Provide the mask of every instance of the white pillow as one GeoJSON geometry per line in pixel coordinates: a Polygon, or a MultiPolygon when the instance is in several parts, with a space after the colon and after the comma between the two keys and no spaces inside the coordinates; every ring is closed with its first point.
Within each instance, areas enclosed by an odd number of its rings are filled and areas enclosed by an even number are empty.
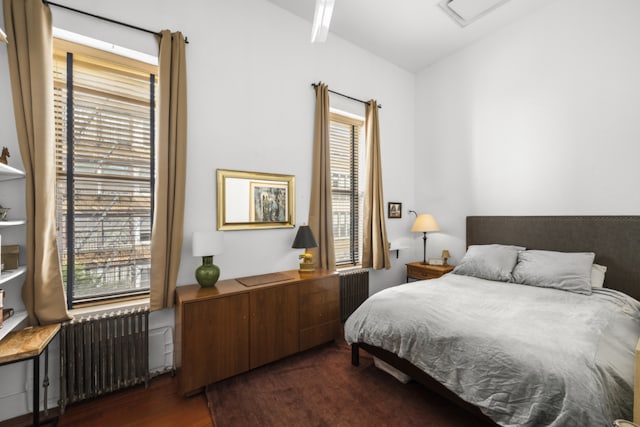
{"type": "Polygon", "coordinates": [[[578,252],[574,253],[536,250],[519,252],[517,264],[513,271],[513,282],[521,284],[553,288],[584,294],[591,295],[591,273],[595,253],[578,252]]]}
{"type": "Polygon", "coordinates": [[[605,278],[605,274],[607,270],[606,266],[599,265],[593,263],[591,271],[591,288],[602,288],[605,278]]]}
{"type": "Polygon", "coordinates": [[[496,281],[510,281],[512,278],[512,271],[518,259],[518,253],[526,249],[524,247],[508,245],[492,244],[487,245],[470,245],[459,265],[454,268],[453,273],[463,275],[472,276],[484,279],[496,281]]]}

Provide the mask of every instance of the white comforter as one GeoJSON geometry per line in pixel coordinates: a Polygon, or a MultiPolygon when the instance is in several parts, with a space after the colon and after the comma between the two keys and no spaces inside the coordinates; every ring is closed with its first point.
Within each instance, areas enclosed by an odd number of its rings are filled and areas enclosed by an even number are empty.
{"type": "Polygon", "coordinates": [[[362,342],[386,349],[411,362],[467,401],[475,405],[501,426],[610,426],[614,419],[632,417],[634,350],[640,334],[640,303],[624,294],[610,289],[597,289],[589,296],[552,289],[489,281],[466,276],[449,274],[439,279],[412,283],[387,289],[372,296],[351,315],[345,325],[345,336],[348,343],[362,342]]]}

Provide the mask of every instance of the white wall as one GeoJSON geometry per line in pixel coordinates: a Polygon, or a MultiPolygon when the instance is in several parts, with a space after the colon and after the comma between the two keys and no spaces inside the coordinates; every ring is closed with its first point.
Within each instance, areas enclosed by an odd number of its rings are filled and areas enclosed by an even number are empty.
{"type": "MultiPolygon", "coordinates": [[[[331,35],[326,44],[313,45],[309,43],[310,24],[264,1],[227,2],[217,2],[209,15],[212,25],[193,25],[201,13],[194,12],[178,24],[193,42],[188,48],[189,85],[191,89],[189,97],[189,169],[187,179],[185,241],[179,283],[193,283],[193,271],[201,261],[189,255],[191,231],[213,229],[215,222],[215,168],[224,168],[296,175],[296,224],[306,223],[308,215],[315,96],[310,84],[322,80],[335,90],[363,99],[376,98],[383,106],[381,117],[386,197],[411,203],[413,198],[412,165],[404,154],[413,150],[414,76],[331,35]]],[[[225,253],[214,259],[221,268],[221,278],[228,278],[297,268],[299,250],[290,249],[296,229],[225,232],[225,253]]],[[[400,283],[403,268],[399,261],[394,267],[395,283],[400,283]]]]}
{"type": "MultiPolygon", "coordinates": [[[[415,76],[333,35],[323,44],[309,44],[311,24],[264,0],[218,1],[191,0],[178,6],[173,2],[115,0],[108,3],[91,4],[90,11],[123,20],[147,28],[180,30],[188,37],[187,56],[189,127],[188,160],[183,256],[178,282],[182,284],[194,284],[194,271],[202,260],[191,256],[191,232],[214,229],[216,220],[215,174],[217,168],[288,174],[296,176],[296,224],[306,223],[308,214],[315,95],[310,83],[322,80],[334,90],[362,99],[376,98],[383,106],[380,115],[385,194],[387,200],[400,201],[412,207],[414,198],[413,165],[408,154],[414,151],[414,103],[415,76]]],[[[298,251],[290,248],[297,229],[225,232],[225,252],[213,261],[221,267],[221,279],[298,268],[298,251]]],[[[155,48],[151,37],[53,8],[55,26],[151,53],[155,48]]],[[[405,233],[411,223],[408,219],[389,221],[389,233],[393,236],[405,233]]],[[[404,270],[401,258],[384,282],[400,283],[404,270]]],[[[65,4],[82,9],[89,9],[88,3],[78,0],[69,0],[65,4]]],[[[334,99],[335,104],[344,104],[342,100],[334,99]]]]}
{"type": "Polygon", "coordinates": [[[429,239],[433,252],[447,246],[452,250],[453,262],[459,261],[465,249],[465,215],[620,215],[640,213],[640,169],[637,162],[640,157],[640,26],[636,25],[640,12],[640,2],[633,0],[558,0],[525,18],[419,73],[416,84],[416,201],[421,210],[433,212],[444,232],[429,239]]]}
{"type": "MultiPolygon", "coordinates": [[[[191,256],[191,233],[196,231],[216,229],[215,172],[217,168],[288,174],[296,176],[296,224],[306,223],[308,214],[315,96],[310,83],[322,80],[333,89],[361,99],[375,98],[384,106],[380,113],[385,198],[390,201],[401,201],[408,210],[414,205],[414,172],[410,154],[414,152],[414,101],[415,76],[333,35],[324,44],[310,45],[310,24],[264,0],[192,0],[181,2],[151,0],[95,2],[67,0],[63,4],[154,30],[169,29],[182,31],[190,41],[186,49],[187,61],[189,137],[183,255],[178,281],[179,285],[195,283],[194,272],[201,260],[191,256]]],[[[215,258],[223,279],[298,268],[298,251],[290,248],[297,229],[225,232],[225,253],[215,258]]],[[[152,36],[76,15],[52,7],[54,26],[155,55],[156,44],[152,36]]],[[[26,367],[0,367],[0,377],[17,379],[2,382],[0,389],[0,420],[26,412],[25,400],[26,367]]],[[[404,262],[414,259],[411,251],[403,251],[399,259],[393,258],[393,270],[372,274],[371,292],[404,281],[404,262]]],[[[11,159],[13,165],[20,165],[12,108],[8,101],[0,105],[2,145],[7,145],[16,156],[11,159]]],[[[0,97],[10,99],[6,49],[0,45],[0,97]]],[[[406,235],[412,220],[405,214],[403,219],[388,222],[388,232],[391,237],[406,235]]],[[[173,325],[173,310],[166,310],[152,315],[152,327],[173,325]]],[[[53,378],[52,401],[57,398],[57,381],[53,378]]]]}

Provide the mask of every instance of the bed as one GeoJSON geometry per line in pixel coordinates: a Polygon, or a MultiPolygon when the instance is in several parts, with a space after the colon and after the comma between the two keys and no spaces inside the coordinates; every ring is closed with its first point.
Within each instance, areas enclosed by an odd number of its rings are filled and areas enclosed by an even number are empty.
{"type": "Polygon", "coordinates": [[[427,283],[417,282],[388,289],[373,296],[353,313],[345,324],[345,338],[352,346],[352,363],[357,366],[360,348],[397,368],[428,387],[473,412],[480,418],[497,425],[610,425],[615,418],[631,418],[633,406],[633,381],[640,324],[640,217],[605,216],[569,217],[467,217],[467,247],[472,248],[496,245],[526,248],[526,254],[519,250],[518,268],[528,265],[525,260],[552,253],[593,253],[592,262],[607,267],[603,288],[565,290],[511,283],[459,274],[450,274],[427,283]]]}

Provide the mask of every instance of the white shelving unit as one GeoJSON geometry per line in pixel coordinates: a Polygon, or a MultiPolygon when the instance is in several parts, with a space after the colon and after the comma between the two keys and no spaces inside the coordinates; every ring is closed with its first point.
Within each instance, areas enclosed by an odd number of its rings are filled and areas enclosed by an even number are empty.
{"type": "Polygon", "coordinates": [[[5,221],[0,221],[0,229],[3,228],[7,228],[9,227],[22,225],[26,224],[26,220],[7,220],[5,221]]]}
{"type": "MultiPolygon", "coordinates": [[[[0,340],[17,327],[20,326],[27,317],[27,314],[26,310],[19,310],[14,312],[13,316],[4,321],[0,330],[0,340]]],[[[5,283],[24,276],[27,270],[26,266],[21,266],[14,270],[6,270],[0,273],[0,288],[5,283]]]]}
{"type": "Polygon", "coordinates": [[[19,179],[23,178],[26,176],[25,172],[4,164],[0,162],[0,181],[5,181],[19,179]]]}
{"type": "Polygon", "coordinates": [[[23,276],[26,272],[26,266],[20,266],[16,269],[12,270],[6,270],[0,273],[0,286],[5,283],[16,278],[23,276]]]}
{"type": "MultiPolygon", "coordinates": [[[[22,325],[27,317],[26,310],[17,310],[13,316],[3,322],[0,332],[0,339],[4,338],[11,331],[22,325]]],[[[22,179],[27,175],[24,172],[13,167],[0,163],[0,182],[4,182],[13,180],[22,179]]],[[[24,276],[27,270],[26,266],[20,266],[16,269],[12,270],[7,270],[0,272],[0,287],[14,280],[24,276]]],[[[27,220],[22,219],[14,219],[10,220],[0,221],[0,231],[7,228],[25,225],[27,220]]]]}
{"type": "Polygon", "coordinates": [[[21,310],[15,312],[13,316],[4,321],[1,329],[0,327],[0,340],[4,338],[8,334],[19,326],[23,321],[27,319],[28,316],[26,310],[21,310]]]}

